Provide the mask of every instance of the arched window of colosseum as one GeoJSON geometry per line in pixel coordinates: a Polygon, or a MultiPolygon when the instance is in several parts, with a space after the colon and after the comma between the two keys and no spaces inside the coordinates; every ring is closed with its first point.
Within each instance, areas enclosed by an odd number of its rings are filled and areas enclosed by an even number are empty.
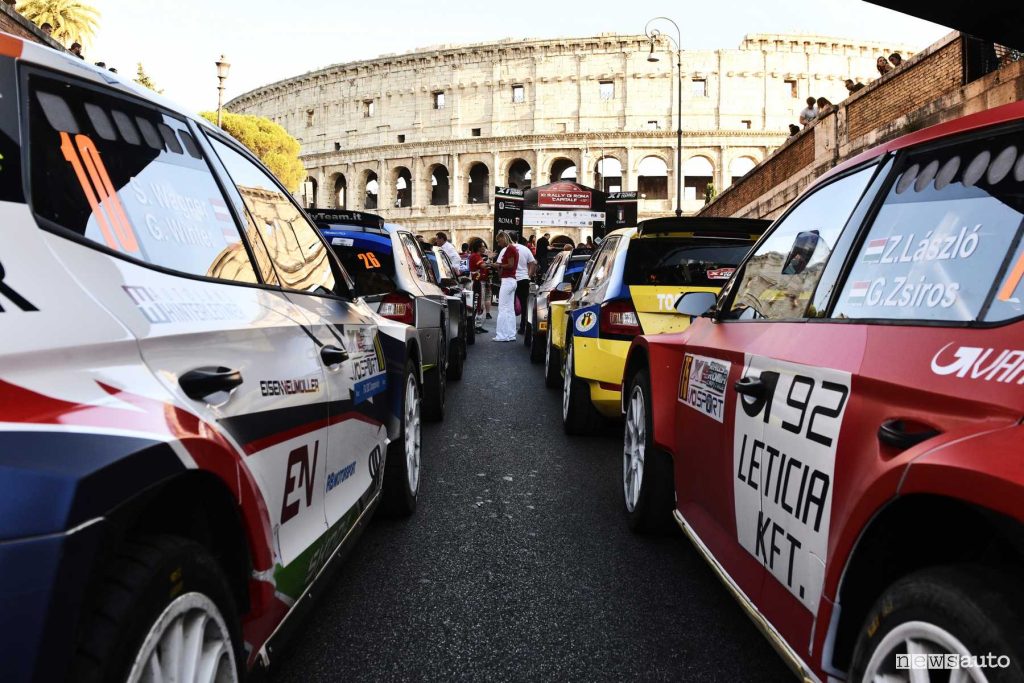
{"type": "Polygon", "coordinates": [[[302,186],[303,204],[304,208],[311,208],[316,206],[318,185],[316,179],[312,176],[308,176],[305,180],[302,186]]]}
{"type": "Polygon", "coordinates": [[[439,164],[434,166],[431,172],[431,204],[436,206],[449,204],[449,198],[450,178],[448,169],[443,165],[439,164]]]}
{"type": "Polygon", "coordinates": [[[731,180],[730,184],[735,183],[747,173],[755,167],[756,161],[750,157],[739,157],[730,162],[730,172],[731,180]]]}
{"type": "Polygon", "coordinates": [[[568,180],[575,181],[577,176],[576,165],[571,159],[563,158],[558,158],[552,163],[549,182],[553,183],[562,180],[568,180]]]}
{"type": "Polygon", "coordinates": [[[392,172],[392,178],[394,183],[395,191],[394,207],[412,207],[412,183],[410,171],[404,167],[396,167],[392,172]]]}
{"type": "Polygon", "coordinates": [[[641,160],[638,168],[637,189],[642,198],[651,199],[664,199],[668,198],[667,165],[660,157],[650,156],[641,160]]]}
{"type": "Polygon", "coordinates": [[[596,188],[605,192],[618,192],[622,190],[622,178],[621,163],[614,157],[603,157],[595,163],[595,179],[594,183],[596,188]]]}
{"type": "Polygon", "coordinates": [[[683,168],[683,200],[704,199],[707,186],[712,183],[714,171],[712,163],[704,156],[693,156],[685,162],[683,168]]]}
{"type": "Polygon", "coordinates": [[[334,208],[344,209],[347,208],[347,182],[345,176],[342,174],[337,174],[334,184],[334,192],[333,196],[334,202],[334,208]]]}
{"type": "Polygon", "coordinates": [[[489,182],[490,184],[489,169],[485,164],[477,162],[469,169],[469,178],[467,198],[468,203],[487,203],[489,199],[490,193],[489,182]]]}
{"type": "Polygon", "coordinates": [[[376,172],[368,171],[365,176],[366,180],[365,185],[365,195],[363,205],[365,209],[378,209],[379,186],[376,172]]]}
{"type": "Polygon", "coordinates": [[[522,159],[517,159],[509,166],[507,182],[507,186],[524,190],[529,190],[532,186],[532,170],[528,162],[522,159]]]}

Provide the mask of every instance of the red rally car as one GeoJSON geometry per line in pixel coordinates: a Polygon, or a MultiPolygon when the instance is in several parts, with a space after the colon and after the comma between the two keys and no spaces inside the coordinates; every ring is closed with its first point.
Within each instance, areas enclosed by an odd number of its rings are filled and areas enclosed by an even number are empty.
{"type": "Polygon", "coordinates": [[[788,209],[750,252],[720,295],[685,293],[675,306],[696,320],[684,333],[635,338],[625,367],[623,488],[629,524],[639,530],[659,526],[671,515],[796,673],[811,680],[926,680],[929,669],[948,680],[1024,680],[1024,525],[1024,286],[1024,101],[912,133],[854,158],[823,177],[788,209]]]}

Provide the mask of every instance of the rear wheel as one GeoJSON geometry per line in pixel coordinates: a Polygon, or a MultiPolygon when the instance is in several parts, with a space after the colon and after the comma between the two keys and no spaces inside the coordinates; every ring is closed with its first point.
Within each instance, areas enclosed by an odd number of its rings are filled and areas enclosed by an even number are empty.
{"type": "Polygon", "coordinates": [[[471,319],[467,319],[466,345],[474,345],[476,336],[476,327],[478,323],[476,314],[474,314],[471,319]]]}
{"type": "Polygon", "coordinates": [[[598,426],[599,421],[598,416],[590,400],[590,392],[588,384],[583,380],[575,376],[575,359],[574,344],[570,338],[566,346],[566,357],[563,384],[563,426],[566,434],[579,435],[591,432],[598,426]]]}
{"type": "Polygon", "coordinates": [[[443,354],[439,353],[437,365],[424,373],[422,412],[424,419],[430,421],[440,421],[444,419],[446,394],[446,380],[447,360],[443,354]]]}
{"type": "Polygon", "coordinates": [[[173,680],[186,682],[213,681],[224,683],[239,681],[242,658],[236,608],[223,572],[204,546],[187,539],[164,535],[151,535],[126,542],[114,558],[96,597],[96,609],[83,630],[76,655],[72,680],[80,682],[173,680]]]}
{"type": "Polygon", "coordinates": [[[524,345],[530,348],[533,334],[532,325],[530,322],[526,322],[524,332],[524,345]]]}
{"type": "Polygon", "coordinates": [[[545,346],[547,334],[540,335],[534,334],[531,328],[529,351],[531,363],[538,364],[544,361],[546,352],[545,346]]]}
{"type": "Polygon", "coordinates": [[[402,406],[401,437],[389,444],[383,486],[383,507],[386,512],[394,516],[408,516],[415,512],[420,474],[421,443],[420,436],[420,399],[419,386],[412,361],[407,359],[406,364],[402,406]]]}
{"type": "Polygon", "coordinates": [[[643,369],[633,375],[628,385],[624,435],[623,466],[623,491],[628,524],[631,530],[639,532],[661,530],[669,527],[673,502],[673,471],[671,456],[653,444],[653,425],[651,407],[650,377],[647,370],[643,369]]]}
{"type": "Polygon", "coordinates": [[[552,336],[549,332],[546,336],[545,345],[544,362],[545,386],[549,388],[558,388],[562,382],[561,371],[561,351],[553,346],[552,336]]]}
{"type": "Polygon", "coordinates": [[[917,669],[909,659],[918,655],[972,657],[985,666],[934,672],[946,676],[940,680],[975,682],[1024,681],[1024,623],[1019,616],[1023,598],[1015,578],[979,565],[931,568],[914,573],[895,582],[884,592],[870,612],[861,631],[855,648],[850,681],[906,681],[931,680],[928,670],[917,669]]]}

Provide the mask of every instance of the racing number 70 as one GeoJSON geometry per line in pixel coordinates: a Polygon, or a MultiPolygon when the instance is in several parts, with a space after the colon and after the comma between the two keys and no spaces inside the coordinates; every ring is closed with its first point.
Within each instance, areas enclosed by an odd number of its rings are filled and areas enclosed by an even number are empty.
{"type": "Polygon", "coordinates": [[[61,131],[61,152],[72,168],[94,216],[95,216],[106,245],[115,250],[130,253],[138,253],[139,247],[134,232],[103,162],[92,140],[86,135],[77,134],[73,144],[69,133],[61,131]]]}

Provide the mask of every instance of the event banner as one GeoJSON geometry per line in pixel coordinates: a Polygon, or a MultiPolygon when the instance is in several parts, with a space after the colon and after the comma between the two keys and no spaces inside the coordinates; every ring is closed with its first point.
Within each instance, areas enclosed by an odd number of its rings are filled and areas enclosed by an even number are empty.
{"type": "Polygon", "coordinates": [[[566,209],[570,210],[581,209],[591,209],[593,205],[592,192],[583,186],[568,182],[558,182],[537,188],[537,209],[566,209]]]}
{"type": "Polygon", "coordinates": [[[498,231],[505,230],[521,233],[523,225],[523,211],[524,191],[517,188],[495,186],[494,199],[494,229],[495,235],[498,231]]]}
{"type": "Polygon", "coordinates": [[[632,191],[630,192],[613,192],[608,194],[606,201],[606,229],[611,230],[629,227],[636,227],[638,218],[637,208],[638,192],[632,191]]]}
{"type": "Polygon", "coordinates": [[[595,212],[587,210],[562,211],[554,210],[527,209],[523,213],[523,224],[527,227],[570,227],[589,228],[604,221],[605,216],[604,212],[595,212]]]}

